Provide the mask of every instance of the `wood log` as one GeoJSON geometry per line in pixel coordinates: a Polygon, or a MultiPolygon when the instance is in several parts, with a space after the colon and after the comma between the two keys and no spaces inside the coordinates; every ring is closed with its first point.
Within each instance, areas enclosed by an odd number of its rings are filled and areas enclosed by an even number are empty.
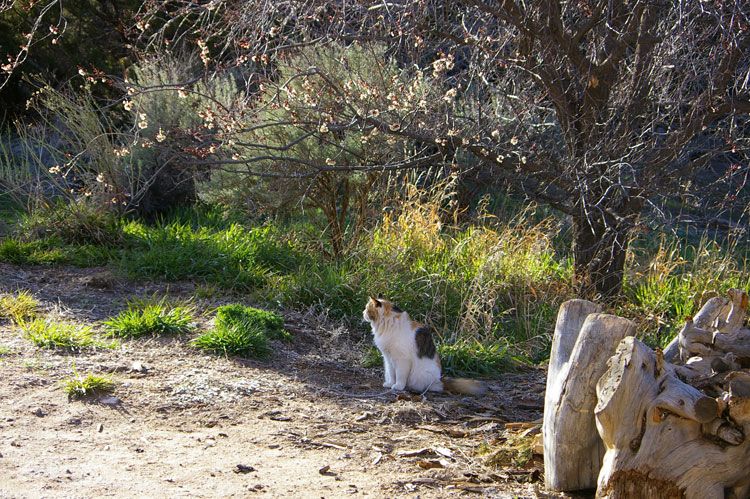
{"type": "MultiPolygon", "coordinates": [[[[746,465],[750,460],[750,443],[743,432],[716,420],[722,407],[718,402],[678,379],[663,357],[632,336],[620,342],[607,370],[596,385],[598,401],[595,410],[597,429],[607,449],[598,479],[597,498],[675,498],[698,499],[725,498],[725,493],[746,499],[750,480],[746,465]],[[721,446],[715,437],[706,434],[725,436],[724,442],[721,446]]],[[[744,399],[738,399],[734,405],[739,418],[744,409],[744,399]]],[[[730,396],[729,411],[734,406],[730,396]]]]}
{"type": "Polygon", "coordinates": [[[597,433],[593,412],[596,401],[596,382],[606,369],[607,360],[621,339],[635,333],[635,324],[628,320],[615,316],[598,313],[599,308],[596,304],[580,300],[573,300],[563,304],[558,315],[548,374],[543,431],[546,487],[556,491],[568,491],[594,488],[605,449],[597,433]]]}

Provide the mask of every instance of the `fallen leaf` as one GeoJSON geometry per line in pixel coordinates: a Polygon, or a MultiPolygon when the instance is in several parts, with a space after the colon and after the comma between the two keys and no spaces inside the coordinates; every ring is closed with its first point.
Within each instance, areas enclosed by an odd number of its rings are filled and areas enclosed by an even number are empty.
{"type": "Polygon", "coordinates": [[[451,458],[453,457],[453,453],[450,449],[443,447],[437,446],[432,449],[437,453],[445,457],[451,458]]]}
{"type": "Polygon", "coordinates": [[[445,466],[438,460],[419,460],[415,463],[421,468],[426,469],[443,468],[445,466]]]}

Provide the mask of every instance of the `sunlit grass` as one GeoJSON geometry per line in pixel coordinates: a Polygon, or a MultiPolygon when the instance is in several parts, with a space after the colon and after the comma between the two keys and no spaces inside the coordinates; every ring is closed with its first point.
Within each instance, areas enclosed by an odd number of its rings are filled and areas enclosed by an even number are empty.
{"type": "Polygon", "coordinates": [[[292,338],[289,333],[283,330],[284,321],[282,317],[272,312],[244,306],[237,304],[223,306],[218,308],[214,328],[194,339],[191,343],[200,349],[222,354],[227,356],[234,355],[260,359],[267,357],[271,351],[270,340],[277,339],[288,341],[292,338]]]}
{"type": "Polygon", "coordinates": [[[39,301],[28,291],[19,289],[16,293],[0,294],[0,317],[7,317],[18,323],[32,319],[37,316],[41,308],[39,301]]]}
{"type": "Polygon", "coordinates": [[[687,317],[692,316],[708,298],[716,295],[727,296],[727,291],[732,288],[750,290],[750,267],[746,261],[739,257],[734,245],[720,246],[717,242],[704,238],[693,244],[676,238],[661,237],[656,249],[641,255],[636,252],[632,257],[626,276],[624,290],[625,298],[617,312],[636,321],[643,336],[651,345],[663,347],[679,330],[687,317]]]}
{"type": "Polygon", "coordinates": [[[112,392],[115,388],[115,384],[109,376],[101,376],[90,374],[84,377],[78,373],[74,364],[73,366],[74,375],[62,381],[63,390],[68,394],[69,399],[81,399],[87,396],[94,395],[98,395],[112,392]]]}
{"type": "Polygon", "coordinates": [[[84,349],[95,347],[113,347],[113,344],[104,344],[96,338],[90,327],[61,322],[48,318],[39,318],[28,321],[22,321],[17,325],[17,329],[36,346],[40,348],[80,351],[84,349]]]}
{"type": "Polygon", "coordinates": [[[110,319],[103,322],[108,335],[126,338],[135,338],[148,335],[183,334],[192,330],[192,323],[194,319],[192,307],[173,305],[167,302],[166,297],[158,300],[132,301],[128,303],[127,309],[110,319]]]}

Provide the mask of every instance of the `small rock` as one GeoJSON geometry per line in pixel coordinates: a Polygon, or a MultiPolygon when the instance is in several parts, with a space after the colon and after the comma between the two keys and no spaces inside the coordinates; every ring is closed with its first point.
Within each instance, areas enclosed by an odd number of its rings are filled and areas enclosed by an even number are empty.
{"type": "Polygon", "coordinates": [[[43,417],[45,415],[40,407],[38,407],[30,411],[32,415],[39,417],[43,417]]]}
{"type": "Polygon", "coordinates": [[[326,465],[324,466],[318,470],[319,474],[327,476],[335,476],[335,473],[331,472],[330,469],[330,465],[326,465]]]}
{"type": "Polygon", "coordinates": [[[280,448],[280,444],[269,444],[268,447],[270,449],[276,449],[280,448]]]}
{"type": "Polygon", "coordinates": [[[120,403],[121,401],[119,398],[111,396],[107,396],[99,399],[99,403],[103,404],[104,405],[114,406],[120,403]]]}
{"type": "Polygon", "coordinates": [[[255,471],[256,471],[254,467],[245,465],[243,464],[237,464],[233,470],[234,473],[243,473],[241,474],[249,473],[255,471]]]}
{"type": "Polygon", "coordinates": [[[131,365],[131,371],[135,372],[146,373],[148,369],[139,361],[134,361],[131,365]]]}
{"type": "Polygon", "coordinates": [[[97,426],[97,432],[101,433],[103,430],[103,424],[99,423],[97,426]]]}

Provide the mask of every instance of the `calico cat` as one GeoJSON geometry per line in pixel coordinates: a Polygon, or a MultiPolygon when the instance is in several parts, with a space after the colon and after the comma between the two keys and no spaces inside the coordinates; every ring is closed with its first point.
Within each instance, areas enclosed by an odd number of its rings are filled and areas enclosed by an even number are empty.
{"type": "Polygon", "coordinates": [[[442,378],[440,361],[432,336],[432,331],[429,327],[411,320],[408,314],[389,301],[370,297],[363,312],[363,318],[371,324],[374,337],[374,343],[383,355],[384,360],[385,378],[384,387],[395,390],[407,389],[417,392],[446,390],[471,395],[481,395],[487,390],[483,382],[467,379],[442,378]]]}

